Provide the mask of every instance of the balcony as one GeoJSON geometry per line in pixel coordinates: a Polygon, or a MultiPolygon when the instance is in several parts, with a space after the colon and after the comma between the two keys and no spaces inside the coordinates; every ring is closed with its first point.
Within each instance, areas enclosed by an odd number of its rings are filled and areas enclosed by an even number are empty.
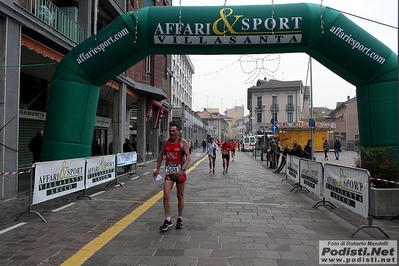
{"type": "Polygon", "coordinates": [[[270,106],[270,110],[273,112],[278,112],[279,110],[279,105],[277,104],[273,104],[270,106]]]}
{"type": "Polygon", "coordinates": [[[294,111],[294,104],[287,104],[286,107],[286,111],[294,111]]]}
{"type": "Polygon", "coordinates": [[[68,14],[59,8],[50,1],[46,0],[19,0],[19,4],[25,9],[36,17],[43,21],[44,23],[57,30],[64,35],[76,43],[79,44],[85,40],[85,29],[77,23],[77,8],[71,7],[70,12],[68,14]]]}

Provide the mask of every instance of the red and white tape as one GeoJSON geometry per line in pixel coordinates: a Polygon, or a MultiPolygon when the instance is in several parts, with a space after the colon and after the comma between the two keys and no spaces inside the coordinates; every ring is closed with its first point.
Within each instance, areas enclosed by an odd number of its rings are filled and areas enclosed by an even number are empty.
{"type": "Polygon", "coordinates": [[[12,172],[6,172],[0,173],[0,176],[8,175],[19,174],[29,173],[33,168],[33,167],[31,168],[30,169],[26,171],[12,172]]]}
{"type": "Polygon", "coordinates": [[[361,188],[371,180],[375,180],[387,183],[395,184],[398,185],[399,183],[399,182],[394,181],[390,180],[388,180],[377,178],[370,177],[363,186],[362,184],[361,187],[361,188]]]}

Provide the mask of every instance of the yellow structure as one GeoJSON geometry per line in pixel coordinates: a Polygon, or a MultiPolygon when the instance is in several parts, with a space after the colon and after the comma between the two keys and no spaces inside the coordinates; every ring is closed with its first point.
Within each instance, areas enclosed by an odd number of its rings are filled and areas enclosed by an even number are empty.
{"type": "MultiPolygon", "coordinates": [[[[286,143],[292,149],[294,141],[303,145],[303,147],[306,145],[308,140],[311,139],[311,129],[309,127],[307,122],[294,122],[290,123],[285,122],[277,124],[279,129],[278,135],[280,140],[280,144],[283,148],[286,143]]],[[[336,124],[328,122],[317,122],[314,131],[314,141],[313,147],[314,151],[323,151],[323,143],[326,139],[330,144],[329,131],[330,131],[336,128],[336,124]]]]}

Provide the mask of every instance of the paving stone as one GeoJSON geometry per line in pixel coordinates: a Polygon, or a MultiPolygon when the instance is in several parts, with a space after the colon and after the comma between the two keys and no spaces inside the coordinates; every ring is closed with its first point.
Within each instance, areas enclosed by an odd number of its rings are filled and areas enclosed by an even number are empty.
{"type": "MultiPolygon", "coordinates": [[[[319,240],[358,240],[385,239],[379,230],[370,229],[360,230],[353,239],[349,237],[360,225],[367,224],[367,220],[342,208],[331,209],[326,207],[312,208],[315,203],[320,200],[320,196],[309,193],[296,193],[290,192],[295,183],[290,180],[281,182],[285,178],[284,174],[274,175],[264,163],[251,157],[251,153],[238,153],[227,177],[221,173],[221,159],[217,157],[217,173],[208,176],[208,167],[206,158],[189,174],[185,189],[184,229],[180,230],[173,228],[163,233],[158,232],[164,218],[162,197],[154,204],[86,260],[82,265],[163,265],[212,265],[217,266],[244,265],[267,266],[284,265],[307,266],[318,265],[318,254],[319,240]]],[[[154,168],[155,160],[139,168],[149,173],[145,177],[132,180],[125,177],[117,178],[125,182],[124,187],[96,186],[86,191],[89,195],[102,191],[106,191],[90,200],[79,200],[75,198],[83,193],[75,193],[33,206],[48,221],[43,223],[36,214],[23,215],[17,222],[13,221],[21,212],[27,209],[28,202],[27,196],[0,203],[0,212],[4,214],[0,220],[0,231],[21,222],[27,222],[22,226],[0,235],[0,265],[31,265],[50,266],[59,265],[120,220],[133,212],[145,202],[162,190],[162,183],[153,181],[150,174],[154,168]],[[75,204],[59,212],[51,211],[71,203],[75,204]]],[[[373,220],[379,225],[391,236],[391,240],[399,240],[399,221],[373,220]]],[[[172,218],[174,222],[177,216],[176,188],[172,192],[171,208],[172,218]]],[[[204,157],[204,153],[194,151],[192,164],[204,157]]]]}

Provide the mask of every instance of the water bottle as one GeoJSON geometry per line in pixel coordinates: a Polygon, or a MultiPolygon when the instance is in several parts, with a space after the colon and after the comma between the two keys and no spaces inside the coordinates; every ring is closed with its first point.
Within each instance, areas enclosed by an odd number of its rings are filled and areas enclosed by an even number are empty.
{"type": "Polygon", "coordinates": [[[157,181],[161,180],[162,178],[162,176],[160,175],[156,175],[158,176],[154,179],[157,181]]]}

